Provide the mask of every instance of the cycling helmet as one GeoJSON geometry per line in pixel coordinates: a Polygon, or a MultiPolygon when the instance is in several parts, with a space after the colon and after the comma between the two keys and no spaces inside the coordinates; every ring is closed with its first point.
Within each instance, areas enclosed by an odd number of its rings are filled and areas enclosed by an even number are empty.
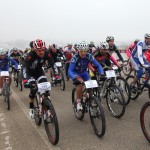
{"type": "Polygon", "coordinates": [[[104,42],[101,42],[100,45],[100,49],[109,49],[109,47],[108,43],[104,42]]]}
{"type": "Polygon", "coordinates": [[[146,33],[145,36],[145,38],[150,38],[150,33],[146,33]]]}
{"type": "Polygon", "coordinates": [[[34,41],[33,42],[33,48],[37,50],[40,49],[45,49],[46,47],[45,42],[39,39],[38,39],[34,41]]]}
{"type": "Polygon", "coordinates": [[[107,42],[111,41],[109,40],[114,40],[114,37],[112,36],[107,36],[106,41],[107,42]]]}
{"type": "Polygon", "coordinates": [[[7,53],[3,50],[1,50],[0,53],[0,55],[5,55],[7,53]]]}
{"type": "Polygon", "coordinates": [[[18,48],[17,47],[13,47],[14,48],[11,50],[15,51],[13,50],[18,50],[18,48]]]}
{"type": "Polygon", "coordinates": [[[140,40],[141,39],[135,39],[134,43],[138,43],[140,40]]]}
{"type": "Polygon", "coordinates": [[[63,49],[63,47],[64,46],[60,45],[59,44],[58,49],[63,49]]]}
{"type": "Polygon", "coordinates": [[[88,50],[89,46],[85,41],[81,41],[83,42],[77,44],[77,48],[79,51],[82,50],[88,50]]]}
{"type": "Polygon", "coordinates": [[[32,47],[33,49],[33,42],[35,41],[31,41],[29,45],[31,49],[32,47]]]}
{"type": "Polygon", "coordinates": [[[68,43],[68,46],[72,46],[73,44],[72,43],[68,43]]]}

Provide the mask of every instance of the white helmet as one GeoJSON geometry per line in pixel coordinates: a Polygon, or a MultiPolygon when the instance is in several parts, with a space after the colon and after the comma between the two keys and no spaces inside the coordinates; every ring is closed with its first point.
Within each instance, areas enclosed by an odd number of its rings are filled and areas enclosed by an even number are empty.
{"type": "Polygon", "coordinates": [[[109,40],[114,40],[114,37],[112,36],[107,36],[106,41],[107,42],[111,41],[109,40]]]}
{"type": "Polygon", "coordinates": [[[5,55],[7,53],[3,50],[4,49],[0,50],[0,55],[5,55]]]}
{"type": "Polygon", "coordinates": [[[145,36],[145,38],[150,38],[150,34],[146,33],[145,36]]]}
{"type": "Polygon", "coordinates": [[[77,48],[79,51],[82,50],[88,50],[89,49],[89,45],[84,41],[81,42],[77,44],[77,48]]]}
{"type": "Polygon", "coordinates": [[[101,42],[100,45],[100,49],[109,49],[109,46],[107,42],[101,42]]]}
{"type": "Polygon", "coordinates": [[[63,46],[61,44],[60,46],[59,44],[58,49],[62,49],[61,48],[63,49],[63,46]]]}

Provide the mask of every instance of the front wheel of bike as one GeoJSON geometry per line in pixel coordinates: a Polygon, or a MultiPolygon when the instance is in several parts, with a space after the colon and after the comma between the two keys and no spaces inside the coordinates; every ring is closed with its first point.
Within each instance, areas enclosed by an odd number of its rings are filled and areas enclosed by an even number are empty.
{"type": "Polygon", "coordinates": [[[75,115],[77,119],[82,120],[84,118],[85,110],[84,109],[82,110],[77,110],[76,104],[77,96],[76,98],[77,93],[76,92],[76,88],[73,88],[72,93],[72,104],[74,112],[75,115]]]}
{"type": "Polygon", "coordinates": [[[61,70],[60,75],[61,79],[60,86],[61,90],[65,90],[65,80],[63,70],[61,70]]]}
{"type": "Polygon", "coordinates": [[[6,103],[6,107],[9,111],[10,109],[10,88],[8,84],[9,83],[5,83],[3,88],[3,92],[4,100],[6,103]]]}
{"type": "Polygon", "coordinates": [[[42,118],[39,113],[40,111],[38,100],[37,95],[36,98],[34,102],[34,118],[37,125],[40,126],[42,121],[42,118]]]}
{"type": "Polygon", "coordinates": [[[135,89],[132,88],[133,81],[135,77],[131,75],[127,77],[126,80],[128,82],[130,90],[131,96],[130,95],[131,99],[132,100],[136,100],[138,98],[139,94],[138,89],[139,89],[139,85],[138,81],[136,85],[135,83],[135,89]]]}
{"type": "Polygon", "coordinates": [[[145,137],[150,144],[150,115],[149,117],[150,113],[150,102],[146,102],[141,109],[140,116],[140,120],[141,128],[145,137]]]}
{"type": "Polygon", "coordinates": [[[120,88],[115,85],[110,85],[107,90],[107,94],[106,99],[108,108],[112,115],[113,116],[116,118],[120,118],[124,115],[126,106],[125,103],[124,97],[121,90],[120,89],[120,88]]]}
{"type": "Polygon", "coordinates": [[[54,145],[56,145],[58,143],[59,139],[59,127],[56,114],[55,111],[55,110],[51,102],[48,98],[44,98],[43,101],[43,105],[44,119],[44,123],[46,132],[50,142],[54,145]]]}
{"type": "Polygon", "coordinates": [[[89,110],[90,118],[93,129],[95,133],[98,137],[103,137],[105,133],[106,129],[106,125],[104,111],[102,106],[99,100],[94,96],[93,95],[90,99],[89,104],[89,110]]]}
{"type": "Polygon", "coordinates": [[[126,60],[125,60],[123,65],[122,70],[124,74],[124,75],[129,76],[130,75],[132,71],[132,67],[131,64],[130,59],[126,60]]]}

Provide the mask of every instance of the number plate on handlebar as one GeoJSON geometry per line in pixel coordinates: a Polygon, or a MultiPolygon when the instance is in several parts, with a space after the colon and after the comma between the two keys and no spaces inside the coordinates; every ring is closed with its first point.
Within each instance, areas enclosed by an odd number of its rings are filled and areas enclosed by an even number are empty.
{"type": "Polygon", "coordinates": [[[9,72],[7,71],[1,71],[0,74],[0,76],[9,76],[9,72]]]}
{"type": "Polygon", "coordinates": [[[119,68],[116,66],[111,67],[114,69],[112,70],[117,70],[119,68]]]}
{"type": "Polygon", "coordinates": [[[62,66],[61,62],[57,62],[55,63],[57,67],[61,67],[62,66]]]}
{"type": "Polygon", "coordinates": [[[97,81],[95,80],[91,80],[83,82],[85,83],[85,85],[86,89],[98,87],[97,81]]]}
{"type": "Polygon", "coordinates": [[[106,70],[106,74],[107,78],[116,77],[115,71],[113,70],[108,70],[107,72],[106,70]]]}
{"type": "Polygon", "coordinates": [[[42,82],[44,83],[39,83],[38,86],[38,92],[43,93],[46,91],[47,91],[51,90],[51,86],[50,82],[42,82]]]}

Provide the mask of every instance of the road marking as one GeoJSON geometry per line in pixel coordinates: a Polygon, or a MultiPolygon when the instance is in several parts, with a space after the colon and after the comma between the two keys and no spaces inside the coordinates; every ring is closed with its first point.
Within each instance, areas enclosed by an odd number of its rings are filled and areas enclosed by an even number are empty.
{"type": "Polygon", "coordinates": [[[35,121],[29,117],[29,109],[27,109],[26,105],[23,103],[16,93],[12,90],[13,95],[12,93],[12,95],[14,99],[18,104],[28,119],[31,123],[33,127],[34,127],[37,132],[41,137],[47,146],[50,150],[62,150],[58,147],[60,146],[55,145],[57,146],[53,146],[48,140],[48,137],[47,137],[45,129],[41,128],[37,128],[36,123],[35,125],[35,121]]]}

